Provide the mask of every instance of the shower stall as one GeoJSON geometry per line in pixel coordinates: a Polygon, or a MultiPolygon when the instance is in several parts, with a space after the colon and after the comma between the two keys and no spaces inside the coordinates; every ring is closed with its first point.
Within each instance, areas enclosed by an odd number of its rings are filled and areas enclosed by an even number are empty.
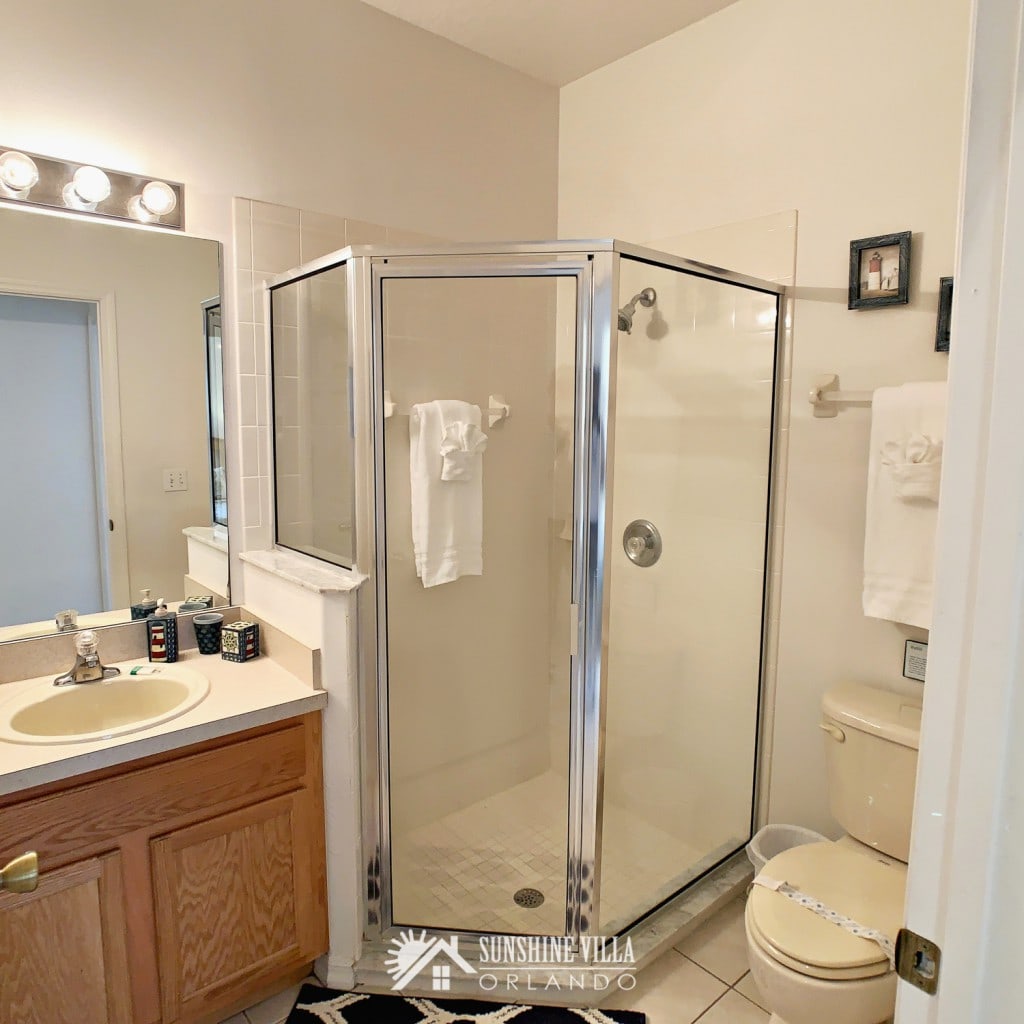
{"type": "Polygon", "coordinates": [[[781,286],[617,241],[407,248],[353,247],[320,259],[270,283],[277,542],[365,573],[359,616],[367,938],[385,940],[404,930],[582,937],[621,935],[740,851],[753,833],[781,286]],[[478,405],[487,442],[482,458],[482,496],[475,514],[483,565],[449,583],[424,586],[413,545],[415,502],[410,481],[410,414],[436,398],[478,405]]]}

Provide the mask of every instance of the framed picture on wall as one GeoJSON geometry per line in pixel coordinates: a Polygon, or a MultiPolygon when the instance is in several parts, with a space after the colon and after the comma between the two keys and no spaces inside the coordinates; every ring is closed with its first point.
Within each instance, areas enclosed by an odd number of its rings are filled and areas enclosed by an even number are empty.
{"type": "Polygon", "coordinates": [[[940,282],[935,351],[949,353],[950,339],[951,318],[954,277],[942,277],[940,282]]]}
{"type": "Polygon", "coordinates": [[[860,309],[908,303],[911,249],[911,231],[854,240],[850,244],[849,292],[848,309],[860,309]]]}

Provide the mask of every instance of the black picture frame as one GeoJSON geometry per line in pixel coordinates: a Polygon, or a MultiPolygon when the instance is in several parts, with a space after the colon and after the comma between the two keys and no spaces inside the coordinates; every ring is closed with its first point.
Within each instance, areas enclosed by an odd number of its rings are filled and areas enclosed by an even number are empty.
{"type": "Polygon", "coordinates": [[[911,230],[885,235],[853,240],[850,244],[849,286],[848,309],[864,309],[908,303],[911,254],[911,230]]]}
{"type": "Polygon", "coordinates": [[[935,351],[948,353],[950,349],[950,335],[954,277],[949,277],[940,277],[939,298],[935,344],[935,351]]]}

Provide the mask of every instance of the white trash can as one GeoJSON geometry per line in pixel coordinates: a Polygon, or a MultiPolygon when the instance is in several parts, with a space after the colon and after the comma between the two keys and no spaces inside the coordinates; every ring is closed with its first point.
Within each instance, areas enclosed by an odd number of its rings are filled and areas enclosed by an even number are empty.
{"type": "Polygon", "coordinates": [[[769,860],[788,849],[807,844],[828,841],[826,837],[810,829],[795,825],[781,824],[770,824],[761,828],[746,847],[746,853],[754,868],[755,875],[761,871],[769,860]]]}

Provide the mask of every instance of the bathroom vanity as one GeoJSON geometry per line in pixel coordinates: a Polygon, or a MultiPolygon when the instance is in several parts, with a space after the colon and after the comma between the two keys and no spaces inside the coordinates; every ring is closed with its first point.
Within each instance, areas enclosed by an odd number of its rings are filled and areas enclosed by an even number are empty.
{"type": "Polygon", "coordinates": [[[39,855],[38,889],[28,893],[0,892],[0,964],[4,965],[3,1014],[22,1022],[82,1021],[91,1024],[156,1024],[216,1022],[308,974],[312,961],[328,947],[320,710],[327,698],[265,659],[250,666],[202,658],[210,664],[211,697],[179,719],[109,745],[91,743],[86,751],[67,756],[69,747],[0,745],[0,787],[11,790],[0,797],[0,865],[31,849],[39,855]]]}

